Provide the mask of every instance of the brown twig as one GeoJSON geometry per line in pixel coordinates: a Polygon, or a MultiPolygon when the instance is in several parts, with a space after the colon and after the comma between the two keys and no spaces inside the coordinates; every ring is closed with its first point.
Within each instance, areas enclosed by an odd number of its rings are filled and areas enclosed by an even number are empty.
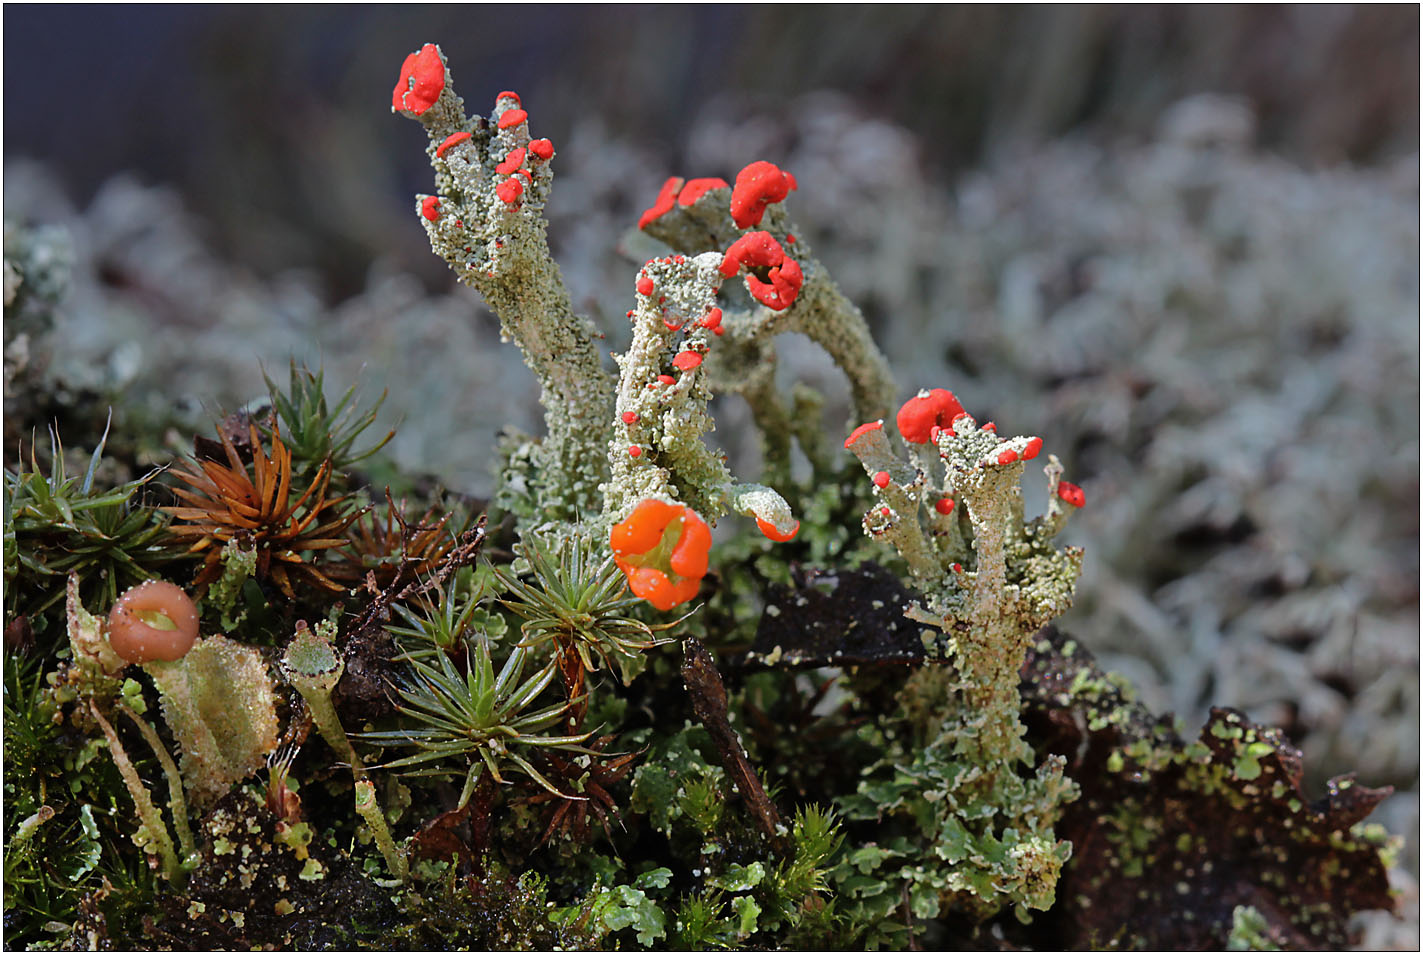
{"type": "Polygon", "coordinates": [[[722,679],[710,654],[697,638],[688,638],[683,641],[684,661],[680,670],[692,701],[694,711],[707,730],[721,758],[722,763],[756,824],[778,850],[787,848],[786,829],[775,806],[766,793],[737,735],[728,721],[726,693],[722,679]]]}

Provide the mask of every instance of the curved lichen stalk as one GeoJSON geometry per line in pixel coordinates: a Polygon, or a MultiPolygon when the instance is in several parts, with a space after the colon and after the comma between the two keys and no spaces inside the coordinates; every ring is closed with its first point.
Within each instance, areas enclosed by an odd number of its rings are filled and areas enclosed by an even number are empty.
{"type": "Polygon", "coordinates": [[[598,510],[597,488],[606,476],[605,448],[612,421],[613,381],[595,344],[596,330],[588,319],[575,313],[567,290],[547,245],[542,208],[551,191],[553,146],[547,139],[531,140],[527,116],[515,93],[500,93],[490,118],[466,116],[441,50],[431,43],[407,58],[393,97],[392,110],[422,122],[429,137],[428,153],[435,171],[437,194],[417,197],[415,209],[435,251],[451,265],[462,282],[478,290],[501,320],[501,332],[516,343],[539,381],[548,434],[533,453],[536,486],[530,496],[551,511],[542,516],[566,519],[598,510]]]}

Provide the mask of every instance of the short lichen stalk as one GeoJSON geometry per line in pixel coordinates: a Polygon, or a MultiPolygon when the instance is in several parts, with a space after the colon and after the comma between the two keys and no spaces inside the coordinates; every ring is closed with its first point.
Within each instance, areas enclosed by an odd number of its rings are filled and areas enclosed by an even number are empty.
{"type": "Polygon", "coordinates": [[[926,789],[920,796],[947,808],[943,825],[987,845],[999,839],[973,812],[975,803],[992,807],[1003,828],[1002,844],[1009,850],[1002,864],[965,859],[943,884],[970,910],[984,917],[1005,902],[1042,910],[1053,902],[1053,886],[1071,847],[1054,839],[1052,829],[1061,804],[1073,798],[1074,786],[1064,778],[1061,758],[1048,759],[1027,779],[1020,774],[1035,761],[1021,716],[1020,673],[1033,633],[1069,607],[1082,555],[1074,547],[1058,552],[1051,539],[1066,523],[1062,504],[1080,505],[1080,493],[1063,495],[1060,466],[1053,457],[1046,469],[1051,497],[1046,515],[1025,524],[1019,484],[1026,462],[1041,453],[1041,438],[1000,436],[991,422],[980,427],[949,391],[922,391],[900,408],[895,425],[912,450],[907,461],[899,455],[879,420],[857,427],[845,443],[869,475],[876,499],[864,516],[866,533],[893,546],[905,560],[925,600],[905,608],[905,615],[942,633],[926,648],[933,659],[952,664],[952,671],[928,669],[914,676],[905,698],[929,701],[919,707],[927,752],[942,751],[974,768],[970,774],[956,775],[944,795],[926,789]],[[925,471],[941,461],[943,479],[933,483],[925,471]]]}
{"type": "Polygon", "coordinates": [[[162,861],[164,877],[171,882],[178,883],[184,880],[185,871],[175,851],[173,841],[161,816],[148,791],[128,757],[116,732],[91,699],[88,703],[89,713],[101,730],[108,744],[110,753],[124,783],[134,801],[136,811],[143,825],[142,834],[134,837],[136,842],[142,840],[152,847],[162,861]]]}
{"type": "Polygon", "coordinates": [[[435,251],[442,255],[464,282],[479,291],[500,319],[502,332],[516,342],[539,381],[548,432],[536,456],[539,472],[534,496],[555,518],[566,519],[598,510],[596,490],[606,473],[603,449],[610,429],[613,382],[595,345],[596,330],[587,319],[576,314],[556,263],[549,252],[541,209],[551,190],[553,146],[548,140],[531,140],[525,111],[514,93],[500,93],[491,119],[466,117],[443,55],[435,45],[427,44],[407,59],[393,97],[392,109],[420,121],[428,132],[438,195],[417,197],[417,210],[435,251]]]}
{"type": "Polygon", "coordinates": [[[402,881],[408,877],[408,866],[403,854],[395,844],[363,763],[346,734],[330,697],[344,672],[344,664],[324,635],[313,632],[302,622],[282,659],[282,669],[288,680],[299,692],[322,738],[350,766],[355,782],[355,804],[357,811],[366,822],[392,874],[402,881]]]}
{"type": "Polygon", "coordinates": [[[392,874],[402,882],[408,878],[409,872],[405,857],[392,838],[383,812],[377,800],[373,783],[368,779],[358,779],[355,783],[355,809],[370,829],[373,837],[392,874]]]}
{"type": "Polygon", "coordinates": [[[187,807],[182,778],[177,766],[155,730],[148,722],[126,705],[121,703],[116,707],[133,722],[154,753],[163,771],[169,787],[169,806],[185,864],[196,859],[196,845],[187,816],[187,807]]]}

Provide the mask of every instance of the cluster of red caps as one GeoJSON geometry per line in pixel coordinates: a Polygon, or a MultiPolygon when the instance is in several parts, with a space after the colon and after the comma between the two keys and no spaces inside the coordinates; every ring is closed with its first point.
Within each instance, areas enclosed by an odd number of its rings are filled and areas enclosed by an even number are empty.
{"type": "MultiPolygon", "coordinates": [[[[526,165],[531,156],[537,162],[547,162],[554,154],[553,144],[547,139],[530,140],[527,147],[517,147],[509,151],[495,169],[497,174],[506,178],[496,186],[496,196],[510,206],[514,206],[523,195],[525,184],[519,177],[532,184],[534,174],[526,165]]],[[[527,122],[528,116],[517,93],[505,90],[496,95],[496,104],[504,100],[510,100],[515,105],[499,114],[496,124],[499,130],[515,128],[527,122]]]]}
{"type": "MultiPolygon", "coordinates": [[[[754,231],[741,235],[726,251],[720,272],[729,278],[746,268],[748,290],[755,299],[772,310],[784,310],[792,305],[803,283],[803,272],[798,262],[786,254],[780,242],[767,231],[754,231]]],[[[738,173],[730,201],[731,217],[739,228],[748,229],[760,224],[768,205],[781,201],[797,186],[793,175],[766,161],[757,161],[746,166],[738,173]]],[[[644,228],[676,206],[690,207],[711,190],[727,188],[728,184],[720,178],[700,178],[686,181],[679,177],[671,177],[664,182],[653,205],[643,212],[639,220],[639,228],[644,228]]]]}
{"type": "MultiPolygon", "coordinates": [[[[446,78],[445,66],[434,44],[425,44],[421,50],[406,57],[392,95],[392,110],[421,116],[431,108],[444,90],[446,78]]],[[[525,165],[530,157],[539,162],[546,162],[554,156],[554,146],[547,138],[529,141],[527,147],[513,148],[496,167],[496,172],[506,178],[495,187],[496,195],[508,205],[514,206],[523,195],[525,184],[519,177],[532,183],[534,173],[525,165]]],[[[527,112],[522,108],[519,96],[514,91],[501,91],[496,98],[496,104],[502,100],[511,100],[514,107],[505,109],[495,123],[500,130],[513,128],[527,122],[527,112]]],[[[435,156],[443,160],[452,148],[472,138],[472,132],[460,131],[449,135],[435,147],[435,156]]],[[[440,218],[440,199],[432,196],[422,200],[421,215],[433,222],[440,218]]]]}
{"type": "MultiPolygon", "coordinates": [[[[942,432],[954,436],[953,422],[967,414],[958,399],[946,389],[922,390],[902,405],[896,416],[896,424],[905,441],[916,444],[934,443],[942,432]]],[[[1020,460],[1031,460],[1040,453],[1043,443],[1040,437],[1032,437],[1020,452],[1010,448],[1000,451],[996,459],[999,465],[1008,465],[1020,460]]],[[[1078,509],[1085,506],[1085,494],[1080,487],[1069,482],[1059,482],[1057,496],[1078,509]]],[[[882,422],[875,421],[858,426],[845,441],[845,448],[850,448],[865,432],[882,429],[882,422]]],[[[948,515],[954,507],[953,499],[945,497],[936,502],[935,507],[940,514],[948,515]]],[[[873,483],[880,489],[887,487],[890,481],[889,473],[881,471],[872,476],[873,483]]],[[[988,421],[981,430],[996,431],[993,423],[988,421]]]]}
{"type": "Polygon", "coordinates": [[[632,592],[663,612],[695,597],[708,566],[711,532],[705,521],[686,505],[672,504],[653,497],[640,502],[626,518],[611,529],[610,542],[616,564],[625,574],[632,592]]]}

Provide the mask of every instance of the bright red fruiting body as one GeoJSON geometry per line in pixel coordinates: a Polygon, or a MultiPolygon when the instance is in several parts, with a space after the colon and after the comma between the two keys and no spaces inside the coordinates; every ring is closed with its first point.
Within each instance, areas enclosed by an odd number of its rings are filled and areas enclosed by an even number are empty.
{"type": "Polygon", "coordinates": [[[942,515],[947,515],[951,513],[955,505],[954,499],[946,497],[942,497],[935,502],[935,510],[942,515]]]}
{"type": "Polygon", "coordinates": [[[719,330],[723,318],[723,314],[721,308],[712,308],[705,317],[702,318],[698,324],[705,328],[715,330],[719,330]]]}
{"type": "Polygon", "coordinates": [[[531,153],[539,159],[546,161],[551,159],[554,154],[554,148],[552,143],[549,139],[543,138],[533,140],[528,144],[528,148],[531,153]]]}
{"type": "Polygon", "coordinates": [[[784,199],[790,191],[796,188],[795,178],[768,161],[757,161],[746,166],[737,175],[730,206],[731,217],[738,227],[744,229],[759,225],[767,205],[784,199]]]}
{"type": "Polygon", "coordinates": [[[526,148],[520,147],[513,150],[506,156],[505,160],[496,166],[496,172],[505,175],[511,175],[523,165],[526,155],[526,148]]]}
{"type": "Polygon", "coordinates": [[[887,471],[877,471],[872,477],[872,481],[878,488],[883,489],[889,485],[891,479],[887,471]]]}
{"type": "Polygon", "coordinates": [[[638,416],[635,412],[629,411],[621,414],[621,419],[624,423],[629,425],[633,424],[639,420],[638,416]]]}
{"type": "Polygon", "coordinates": [[[663,385],[669,386],[675,384],[675,379],[669,375],[664,374],[657,377],[657,382],[663,385]]]}
{"type": "Polygon", "coordinates": [[[982,426],[981,430],[996,434],[996,425],[993,421],[989,421],[982,426]]]}
{"type": "Polygon", "coordinates": [[[523,184],[516,178],[511,177],[498,185],[495,190],[499,199],[509,204],[514,204],[523,194],[523,184]]]}
{"type": "Polygon", "coordinates": [[[496,98],[496,103],[500,100],[505,98],[512,99],[516,105],[516,106],[521,105],[521,99],[517,93],[513,91],[505,90],[497,94],[496,98]]]}
{"type": "Polygon", "coordinates": [[[461,142],[470,139],[472,134],[468,132],[460,132],[452,134],[444,139],[436,148],[435,153],[437,157],[443,158],[446,151],[461,142]]]}
{"type": "Polygon", "coordinates": [[[421,214],[428,220],[433,222],[438,220],[440,216],[439,208],[440,204],[439,198],[435,196],[429,196],[421,201],[421,214]]]}
{"type": "Polygon", "coordinates": [[[645,210],[641,215],[638,222],[639,229],[645,229],[647,225],[672,209],[675,203],[678,192],[682,187],[684,180],[679,177],[670,177],[662,185],[652,206],[645,210]]]}
{"type": "Polygon", "coordinates": [[[720,269],[722,276],[731,277],[743,266],[750,270],[766,270],[765,281],[754,272],[745,278],[748,290],[755,299],[773,310],[784,310],[794,303],[803,282],[803,273],[798,263],[787,256],[775,238],[765,231],[748,232],[736,240],[726,251],[720,269]]]}
{"type": "Polygon", "coordinates": [[[873,421],[861,425],[854,429],[844,443],[844,447],[848,449],[861,437],[868,432],[873,431],[882,430],[882,421],[873,421]]]}
{"type": "Polygon", "coordinates": [[[720,178],[711,177],[709,178],[696,178],[687,181],[680,191],[677,197],[677,203],[685,207],[693,205],[708,191],[719,188],[728,188],[728,183],[720,178]]]}
{"type": "Polygon", "coordinates": [[[756,521],[759,530],[769,539],[776,542],[788,542],[796,536],[801,523],[797,520],[792,530],[787,534],[781,533],[775,525],[758,517],[756,521]]]}
{"type": "Polygon", "coordinates": [[[612,527],[610,544],[617,564],[627,577],[632,592],[664,612],[695,597],[707,568],[712,535],[706,522],[687,506],[649,498],[640,502],[626,519],[612,527]]]}
{"type": "Polygon", "coordinates": [[[445,67],[434,44],[425,44],[419,52],[408,55],[403,63],[399,79],[393,90],[392,110],[409,112],[416,116],[422,115],[437,101],[445,86],[445,67]]]}
{"type": "Polygon", "coordinates": [[[654,290],[655,285],[652,279],[646,276],[641,276],[636,283],[636,289],[639,294],[646,296],[650,296],[654,290]]]}
{"type": "Polygon", "coordinates": [[[770,233],[763,231],[749,232],[739,238],[727,249],[720,267],[721,274],[726,277],[732,277],[742,265],[751,268],[767,268],[779,265],[784,260],[784,250],[770,233]]]}
{"type": "Polygon", "coordinates": [[[944,389],[934,389],[927,391],[921,391],[902,406],[896,417],[897,427],[906,441],[918,444],[926,443],[933,439],[931,429],[937,427],[952,434],[951,422],[965,411],[952,393],[944,389]]]}
{"type": "Polygon", "coordinates": [[[694,369],[701,365],[703,361],[703,357],[695,352],[685,350],[680,352],[674,357],[673,362],[674,366],[683,371],[689,371],[694,369]]]}
{"type": "Polygon", "coordinates": [[[1036,457],[1040,453],[1043,443],[1041,437],[1033,437],[1027,443],[1021,454],[1022,460],[1030,460],[1036,457]]]}
{"type": "Polygon", "coordinates": [[[1077,508],[1085,507],[1085,494],[1081,487],[1072,483],[1063,481],[1059,483],[1057,493],[1058,497],[1077,508]]]}
{"type": "Polygon", "coordinates": [[[497,122],[498,128],[502,130],[513,127],[525,122],[527,119],[527,114],[525,110],[521,109],[510,109],[501,114],[497,122]]]}
{"type": "Polygon", "coordinates": [[[633,445],[628,447],[628,453],[630,457],[637,458],[641,456],[642,452],[641,446],[633,445]]]}
{"type": "Polygon", "coordinates": [[[997,463],[1001,465],[1007,465],[1016,462],[1019,456],[1017,452],[1010,448],[1000,452],[997,458],[997,463]]]}

